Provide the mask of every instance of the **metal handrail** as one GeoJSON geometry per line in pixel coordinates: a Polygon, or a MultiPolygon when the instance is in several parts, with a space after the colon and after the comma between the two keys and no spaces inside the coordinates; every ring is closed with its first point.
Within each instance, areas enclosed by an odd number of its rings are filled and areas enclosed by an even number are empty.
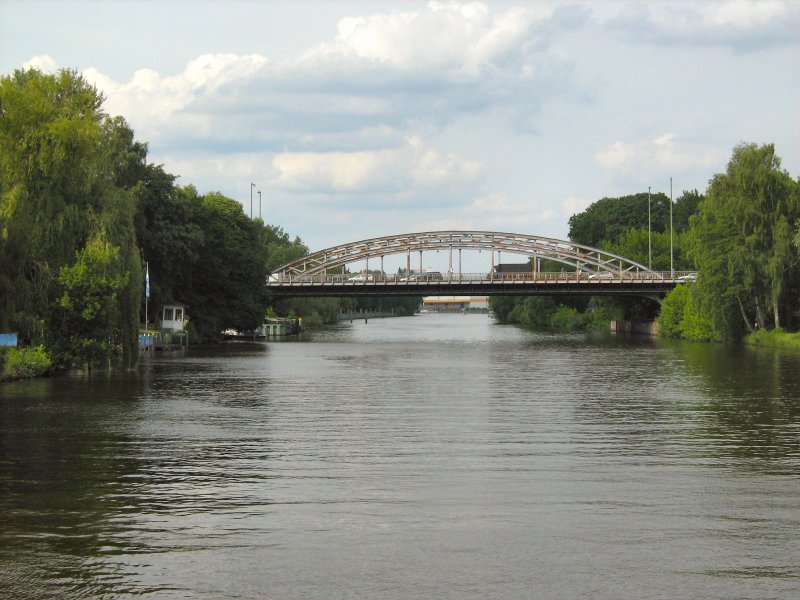
{"type": "Polygon", "coordinates": [[[345,285],[360,286],[443,285],[465,283],[501,283],[505,282],[520,283],[563,283],[567,282],[601,284],[647,282],[676,282],[692,272],[682,271],[655,271],[638,272],[625,270],[614,272],[607,271],[591,272],[586,271],[576,272],[498,273],[445,273],[433,275],[422,273],[406,277],[400,275],[375,273],[365,276],[351,273],[345,274],[294,274],[290,273],[272,274],[267,283],[269,287],[288,285],[345,285]]]}

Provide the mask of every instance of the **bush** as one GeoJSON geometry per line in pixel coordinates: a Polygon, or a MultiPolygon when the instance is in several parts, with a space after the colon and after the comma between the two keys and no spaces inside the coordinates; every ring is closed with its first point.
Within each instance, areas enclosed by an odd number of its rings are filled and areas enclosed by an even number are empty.
{"type": "Polygon", "coordinates": [[[562,332],[576,332],[585,328],[585,319],[575,308],[559,305],[557,309],[550,315],[550,326],[553,331],[562,332]]]}
{"type": "Polygon", "coordinates": [[[660,335],[672,338],[679,338],[682,334],[682,326],[686,304],[689,299],[690,290],[686,284],[682,284],[673,289],[665,298],[656,321],[658,323],[660,335]]]}
{"type": "Polygon", "coordinates": [[[722,341],[722,336],[716,329],[710,319],[702,315],[698,308],[698,303],[695,298],[694,285],[683,284],[678,286],[666,297],[656,320],[659,326],[659,331],[662,336],[698,341],[722,341]]]}
{"type": "Polygon", "coordinates": [[[3,365],[2,376],[3,379],[18,379],[36,377],[46,373],[52,368],[52,362],[42,346],[36,346],[25,348],[10,348],[5,355],[5,364],[3,365]]]}

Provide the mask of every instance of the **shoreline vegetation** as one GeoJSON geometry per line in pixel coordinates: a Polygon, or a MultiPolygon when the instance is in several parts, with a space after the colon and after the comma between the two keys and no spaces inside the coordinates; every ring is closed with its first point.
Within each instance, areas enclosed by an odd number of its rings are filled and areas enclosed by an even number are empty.
{"type": "Polygon", "coordinates": [[[775,348],[785,350],[800,351],[800,333],[788,333],[778,328],[770,330],[759,330],[749,334],[744,338],[743,342],[748,345],[775,348]]]}
{"type": "Polygon", "coordinates": [[[20,348],[0,348],[0,382],[4,382],[37,377],[48,375],[52,372],[53,365],[52,361],[42,346],[20,348]]]}

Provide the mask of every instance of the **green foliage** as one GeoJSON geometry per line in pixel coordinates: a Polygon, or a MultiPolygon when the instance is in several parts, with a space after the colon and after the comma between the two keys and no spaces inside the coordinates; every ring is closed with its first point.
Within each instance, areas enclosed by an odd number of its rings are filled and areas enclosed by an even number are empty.
{"type": "Polygon", "coordinates": [[[689,300],[690,289],[688,285],[680,285],[670,292],[664,300],[659,314],[656,320],[659,326],[659,332],[661,336],[672,338],[680,338],[681,336],[684,313],[685,306],[689,300]]]}
{"type": "Polygon", "coordinates": [[[16,348],[10,348],[3,352],[2,358],[5,360],[0,361],[0,380],[29,378],[43,375],[49,372],[52,367],[52,362],[42,345],[34,347],[16,348]]]}
{"type": "Polygon", "coordinates": [[[602,241],[600,247],[608,252],[619,255],[639,263],[645,266],[649,266],[652,251],[652,269],[658,271],[669,271],[672,264],[677,271],[694,270],[688,251],[689,245],[689,234],[685,232],[679,233],[674,233],[671,241],[669,232],[650,232],[645,228],[640,229],[630,229],[621,236],[618,241],[602,241]],[[672,245],[672,256],[671,254],[670,245],[672,245]]]}
{"type": "Polygon", "coordinates": [[[214,191],[189,203],[189,219],[200,229],[202,240],[197,247],[198,261],[188,263],[180,288],[181,300],[190,307],[192,321],[203,339],[216,339],[225,328],[244,330],[252,329],[261,324],[267,305],[266,279],[268,274],[263,242],[263,226],[245,215],[241,204],[214,191]]]}
{"type": "Polygon", "coordinates": [[[800,213],[800,186],[780,165],[780,158],[776,156],[773,145],[743,144],[735,148],[725,173],[715,175],[710,184],[706,197],[700,204],[700,215],[691,220],[692,254],[701,276],[698,282],[702,312],[708,316],[725,339],[736,340],[755,323],[763,329],[771,316],[776,327],[781,325],[783,315],[789,314],[797,308],[800,285],[799,257],[792,243],[800,213]]]}
{"type": "Polygon", "coordinates": [[[58,323],[55,328],[56,334],[50,343],[66,358],[81,364],[101,364],[110,362],[123,340],[123,329],[119,327],[120,307],[118,299],[130,280],[130,273],[125,270],[119,248],[98,237],[92,240],[84,249],[77,253],[77,259],[74,265],[61,267],[59,279],[63,291],[57,302],[58,323]]]}
{"type": "Polygon", "coordinates": [[[498,322],[503,323],[509,323],[513,322],[509,318],[517,303],[522,301],[524,297],[500,296],[490,296],[488,302],[489,307],[498,322]]]}
{"type": "Polygon", "coordinates": [[[538,331],[571,332],[587,330],[592,320],[574,307],[556,303],[552,297],[546,296],[506,297],[500,297],[490,297],[489,305],[497,320],[502,323],[518,324],[526,328],[538,331]]]}
{"type": "Polygon", "coordinates": [[[776,348],[800,351],[800,333],[786,333],[780,328],[776,328],[771,330],[757,330],[747,335],[744,339],[745,344],[776,348]]]}
{"type": "MultiPolygon", "coordinates": [[[[136,359],[135,336],[140,288],[138,251],[133,228],[134,198],[127,191],[134,172],[143,159],[145,147],[133,141],[133,133],[121,118],[109,118],[101,109],[104,97],[78,74],[65,70],[53,76],[29,69],[0,79],[0,103],[2,110],[0,121],[0,326],[17,330],[23,343],[49,343],[61,317],[54,309],[61,294],[60,269],[71,264],[75,257],[94,237],[100,236],[119,249],[120,259],[128,275],[125,291],[117,295],[117,316],[114,325],[122,334],[115,349],[131,362],[136,359]]],[[[56,361],[64,358],[54,351],[56,361]]]]}
{"type": "Polygon", "coordinates": [[[560,305],[551,313],[549,321],[549,326],[553,331],[564,332],[577,332],[585,329],[586,323],[586,319],[574,308],[560,305]]]}
{"type": "MultiPolygon", "coordinates": [[[[631,229],[648,229],[648,221],[653,232],[659,233],[670,232],[669,197],[662,193],[654,193],[649,195],[650,215],[648,219],[648,192],[642,192],[637,194],[619,197],[607,197],[595,202],[582,212],[569,218],[569,239],[575,242],[596,247],[604,240],[617,241],[631,229]]],[[[684,192],[673,208],[673,226],[676,232],[684,231],[689,214],[693,214],[699,195],[695,192],[684,192]],[[681,217],[676,219],[677,213],[681,217]]]]}
{"type": "Polygon", "coordinates": [[[680,338],[698,341],[721,341],[722,337],[714,327],[712,322],[700,312],[696,285],[692,284],[684,284],[675,288],[665,299],[657,319],[660,335],[673,338],[680,338]]]}
{"type": "Polygon", "coordinates": [[[270,225],[266,225],[262,234],[262,243],[266,251],[266,261],[267,267],[270,272],[276,268],[308,254],[309,250],[298,236],[292,241],[289,236],[282,228],[270,225]]]}

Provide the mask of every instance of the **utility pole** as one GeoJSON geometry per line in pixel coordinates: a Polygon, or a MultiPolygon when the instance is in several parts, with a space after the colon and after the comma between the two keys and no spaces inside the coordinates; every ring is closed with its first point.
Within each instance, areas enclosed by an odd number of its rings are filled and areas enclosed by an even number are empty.
{"type": "Polygon", "coordinates": [[[258,193],[259,203],[259,218],[261,218],[263,222],[262,212],[262,206],[261,201],[262,195],[261,190],[258,190],[257,193],[258,193]]]}
{"type": "Polygon", "coordinates": [[[256,184],[252,182],[251,181],[250,188],[250,217],[252,220],[253,210],[253,189],[255,188],[256,184]]]}

